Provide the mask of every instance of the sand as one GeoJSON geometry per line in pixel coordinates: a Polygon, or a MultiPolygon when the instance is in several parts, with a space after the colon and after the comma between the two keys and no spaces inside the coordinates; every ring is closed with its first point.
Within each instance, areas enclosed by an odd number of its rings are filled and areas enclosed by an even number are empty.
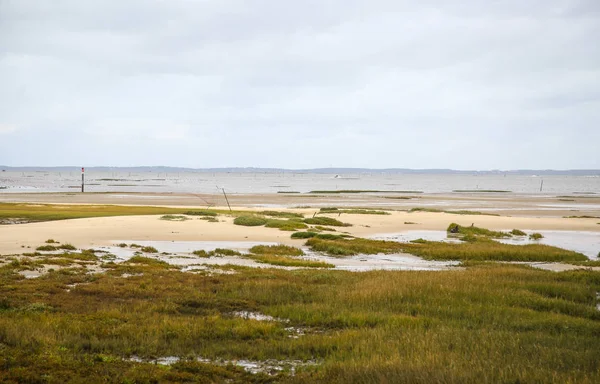
{"type": "MultiPolygon", "coordinates": [[[[65,243],[70,243],[79,248],[89,248],[114,245],[117,240],[130,241],[242,241],[273,242],[299,246],[304,240],[290,240],[290,232],[284,232],[274,228],[237,226],[233,224],[233,217],[219,216],[219,223],[213,223],[193,217],[189,220],[180,222],[161,220],[159,216],[123,216],[116,217],[92,218],[0,226],[0,254],[5,255],[22,253],[43,244],[45,240],[52,239],[65,243]]],[[[600,237],[599,219],[571,219],[551,217],[518,217],[457,215],[442,213],[418,212],[393,212],[389,215],[356,215],[350,214],[326,215],[353,224],[353,227],[337,228],[352,235],[363,237],[413,230],[445,230],[452,221],[466,226],[472,224],[490,229],[505,230],[516,228],[523,230],[565,230],[598,232],[600,237]],[[418,224],[404,224],[411,221],[418,224]]],[[[304,213],[308,218],[318,210],[312,209],[295,209],[292,211],[304,213]]]]}

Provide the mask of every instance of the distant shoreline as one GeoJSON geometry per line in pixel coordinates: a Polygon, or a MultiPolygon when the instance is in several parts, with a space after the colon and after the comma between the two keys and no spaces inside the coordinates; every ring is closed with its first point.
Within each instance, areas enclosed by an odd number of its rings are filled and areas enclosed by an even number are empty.
{"type": "MultiPolygon", "coordinates": [[[[195,168],[160,166],[111,167],[103,166],[91,166],[84,168],[90,172],[160,172],[186,172],[209,173],[303,173],[326,174],[362,174],[366,173],[389,174],[438,174],[477,175],[512,175],[535,176],[593,176],[600,177],[600,169],[577,169],[561,170],[547,169],[543,170],[529,169],[505,170],[465,170],[443,169],[421,169],[399,168],[324,168],[302,169],[270,168],[246,167],[195,168]]],[[[81,166],[57,166],[53,167],[41,166],[6,166],[0,165],[0,172],[72,172],[81,170],[81,166]]]]}

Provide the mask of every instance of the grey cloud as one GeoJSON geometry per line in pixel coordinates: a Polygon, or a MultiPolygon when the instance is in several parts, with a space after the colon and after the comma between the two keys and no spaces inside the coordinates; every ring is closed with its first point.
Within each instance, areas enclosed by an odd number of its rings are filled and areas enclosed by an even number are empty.
{"type": "Polygon", "coordinates": [[[600,156],[595,154],[593,140],[600,141],[597,127],[600,120],[600,4],[596,1],[450,1],[338,0],[291,2],[268,0],[143,1],[139,0],[92,2],[65,0],[55,2],[0,0],[0,128],[0,145],[0,165],[84,163],[115,165],[154,164],[193,166],[253,166],[316,167],[321,166],[499,168],[600,168],[600,156]],[[52,144],[52,149],[33,143],[36,138],[52,144]],[[229,150],[225,165],[221,147],[229,150]],[[91,150],[73,150],[82,144],[91,150]],[[26,145],[36,150],[16,150],[26,145]],[[559,150],[566,156],[553,156],[559,150]]]}

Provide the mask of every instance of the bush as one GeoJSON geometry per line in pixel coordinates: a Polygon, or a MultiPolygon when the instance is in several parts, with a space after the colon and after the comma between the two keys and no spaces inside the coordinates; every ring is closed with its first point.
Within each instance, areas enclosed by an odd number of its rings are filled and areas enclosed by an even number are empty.
{"type": "Polygon", "coordinates": [[[261,226],[266,224],[268,220],[263,217],[258,216],[244,215],[246,216],[241,216],[234,219],[234,225],[249,226],[251,227],[256,226],[261,226]]]}
{"type": "Polygon", "coordinates": [[[531,233],[533,234],[529,235],[529,239],[534,240],[539,240],[545,237],[542,234],[538,233],[531,233]]]}
{"type": "Polygon", "coordinates": [[[155,247],[149,246],[145,246],[141,248],[141,251],[147,253],[158,253],[158,251],[155,247]]]}
{"type": "Polygon", "coordinates": [[[525,232],[518,229],[514,229],[509,233],[515,236],[526,236],[527,234],[525,232]]]}

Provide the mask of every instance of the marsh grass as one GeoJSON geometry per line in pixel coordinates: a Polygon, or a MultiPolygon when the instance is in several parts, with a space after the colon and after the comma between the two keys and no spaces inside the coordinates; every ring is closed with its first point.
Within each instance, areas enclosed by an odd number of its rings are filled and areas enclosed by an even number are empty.
{"type": "Polygon", "coordinates": [[[596,292],[600,291],[600,274],[589,271],[554,273],[521,266],[471,262],[463,272],[374,271],[362,273],[322,270],[237,269],[234,275],[209,276],[181,273],[149,259],[123,264],[108,264],[109,273],[91,276],[80,269],[51,272],[44,278],[24,279],[9,265],[0,267],[0,382],[178,382],[333,383],[375,382],[402,383],[485,383],[574,382],[591,383],[600,381],[599,353],[600,315],[596,309],[596,292]],[[296,369],[294,377],[288,370],[271,377],[264,374],[252,375],[237,367],[226,367],[190,361],[185,358],[203,357],[214,360],[315,360],[317,365],[296,369]],[[181,362],[168,367],[128,360],[133,355],[148,359],[165,356],[182,356],[181,362]],[[257,311],[289,322],[264,322],[230,316],[234,311],[257,311]],[[290,338],[288,327],[321,330],[296,338],[290,338]],[[133,276],[122,278],[124,272],[133,276]]]}
{"type": "Polygon", "coordinates": [[[279,244],[277,245],[257,245],[250,248],[249,252],[253,254],[262,255],[269,254],[267,255],[292,256],[301,256],[305,254],[301,249],[291,246],[279,244]]]}
{"type": "Polygon", "coordinates": [[[306,224],[326,226],[345,227],[349,227],[353,225],[351,224],[342,222],[339,220],[333,218],[325,217],[314,217],[312,218],[308,218],[303,220],[306,224]]]}
{"type": "Polygon", "coordinates": [[[346,214],[352,214],[375,215],[388,215],[391,213],[379,210],[357,209],[341,209],[332,207],[328,208],[325,208],[321,208],[319,212],[320,213],[346,214]]]}
{"type": "Polygon", "coordinates": [[[274,219],[270,219],[266,222],[265,227],[270,228],[277,228],[283,231],[295,231],[299,229],[305,229],[309,226],[298,219],[282,220],[274,219]]]}
{"type": "Polygon", "coordinates": [[[268,220],[266,218],[258,216],[248,215],[243,215],[245,216],[240,216],[234,219],[234,224],[236,225],[253,227],[256,226],[262,226],[266,224],[268,220]]]}
{"type": "Polygon", "coordinates": [[[409,210],[408,213],[417,212],[424,212],[439,213],[443,213],[459,215],[474,215],[495,216],[501,216],[498,214],[488,213],[484,212],[467,210],[443,210],[435,208],[416,207],[409,210]]]}
{"type": "Polygon", "coordinates": [[[155,247],[151,246],[144,246],[140,248],[141,252],[148,253],[158,253],[158,251],[155,247]]]}
{"type": "Polygon", "coordinates": [[[66,243],[68,244],[63,244],[55,246],[53,245],[46,245],[40,246],[35,249],[38,251],[47,251],[68,250],[76,250],[76,247],[71,244],[66,243]]]}
{"type": "Polygon", "coordinates": [[[582,216],[565,216],[565,218],[569,218],[586,219],[600,219],[600,217],[598,216],[584,215],[580,215],[582,216]]]}
{"type": "Polygon", "coordinates": [[[160,217],[160,220],[173,221],[185,221],[189,220],[189,218],[185,216],[181,215],[174,215],[170,214],[168,215],[164,215],[160,217]]]}
{"type": "Polygon", "coordinates": [[[482,228],[474,226],[462,226],[455,223],[451,223],[447,228],[447,232],[450,233],[466,236],[473,237],[501,238],[511,237],[512,235],[509,233],[498,231],[489,230],[485,228],[482,228]]]}
{"type": "Polygon", "coordinates": [[[315,190],[308,193],[315,194],[348,194],[371,193],[394,193],[415,194],[419,194],[424,192],[422,191],[403,191],[381,190],[315,190]]]}
{"type": "Polygon", "coordinates": [[[249,258],[258,262],[272,265],[290,267],[297,267],[320,268],[333,268],[336,267],[332,264],[320,261],[309,260],[305,260],[291,257],[271,254],[262,254],[258,255],[254,254],[245,255],[246,258],[249,258]]]}
{"type": "Polygon", "coordinates": [[[529,239],[534,240],[539,240],[545,237],[542,234],[538,233],[533,233],[529,235],[529,239]]]}
{"type": "Polygon", "coordinates": [[[507,261],[546,261],[550,262],[567,261],[585,261],[588,257],[579,253],[550,246],[538,244],[515,245],[505,244],[490,240],[474,238],[470,242],[456,243],[437,242],[421,240],[408,243],[366,239],[340,239],[330,240],[313,237],[305,243],[313,250],[335,256],[350,256],[360,254],[375,254],[408,253],[432,260],[450,260],[507,261]]]}
{"type": "Polygon", "coordinates": [[[524,231],[517,229],[513,229],[510,233],[511,235],[516,236],[527,236],[527,235],[524,231]]]}

